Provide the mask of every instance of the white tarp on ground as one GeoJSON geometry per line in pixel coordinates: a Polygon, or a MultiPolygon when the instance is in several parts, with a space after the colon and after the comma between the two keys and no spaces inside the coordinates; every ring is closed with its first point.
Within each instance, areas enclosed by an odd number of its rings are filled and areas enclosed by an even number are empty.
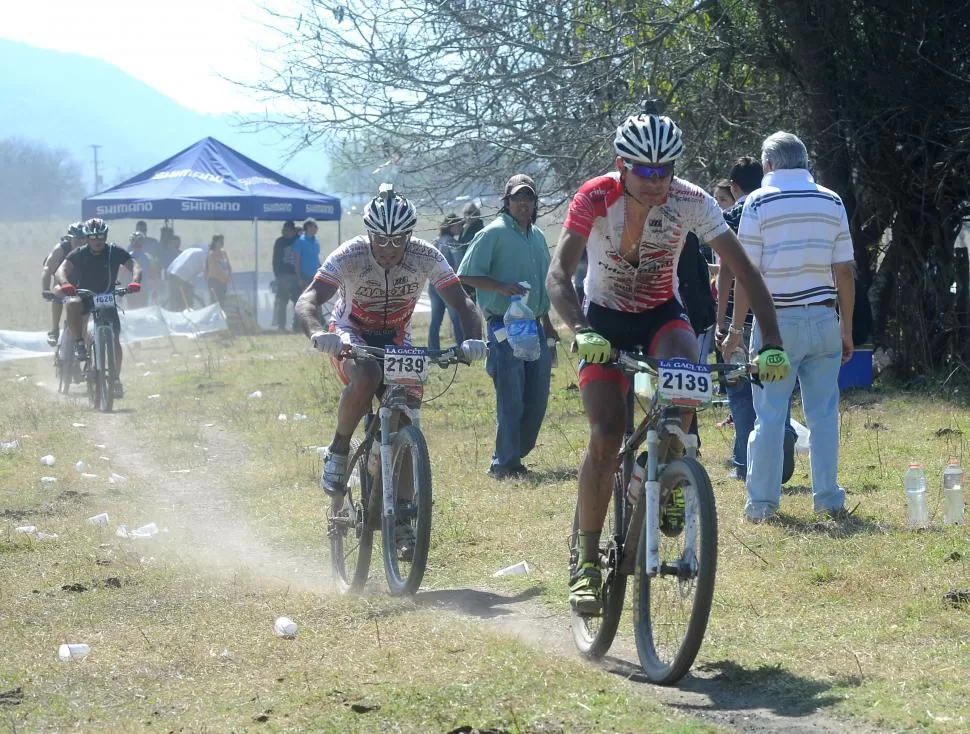
{"type": "MultiPolygon", "coordinates": [[[[123,344],[173,336],[194,337],[201,334],[216,332],[229,329],[224,316],[218,305],[214,304],[194,311],[175,312],[164,310],[156,306],[120,311],[123,344]]],[[[45,332],[5,331],[0,329],[0,361],[5,361],[51,355],[54,350],[47,344],[45,332]]]]}

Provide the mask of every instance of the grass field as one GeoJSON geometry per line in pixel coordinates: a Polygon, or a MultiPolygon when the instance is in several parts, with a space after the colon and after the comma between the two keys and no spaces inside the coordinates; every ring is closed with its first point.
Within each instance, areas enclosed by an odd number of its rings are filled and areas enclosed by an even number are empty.
{"type": "MultiPolygon", "coordinates": [[[[585,431],[572,365],[563,353],[539,446],[528,461],[535,479],[497,484],[484,476],[493,436],[493,393],[481,367],[461,369],[449,390],[450,372],[433,376],[422,418],[432,453],[435,495],[433,543],[424,589],[414,602],[386,599],[378,560],[363,598],[340,597],[331,591],[316,447],[329,441],[338,386],[330,367],[294,336],[179,343],[179,355],[162,345],[139,348],[128,366],[126,412],[102,417],[32,384],[51,380],[43,363],[25,380],[28,362],[0,366],[0,440],[19,439],[20,448],[0,454],[0,635],[4,641],[0,674],[0,720],[12,729],[227,730],[260,725],[282,730],[451,731],[467,726],[509,731],[707,731],[718,725],[753,731],[957,731],[970,727],[970,613],[943,601],[948,590],[970,587],[966,528],[941,527],[939,476],[949,456],[966,460],[968,412],[957,396],[907,395],[887,388],[847,395],[843,400],[841,480],[858,509],[855,523],[820,522],[812,515],[807,458],[803,456],[783,497],[783,525],[742,526],[743,486],[724,476],[733,431],[714,427],[722,408],[703,415],[704,460],[714,480],[720,531],[718,580],[710,626],[694,672],[680,686],[689,703],[627,679],[575,659],[566,625],[566,543],[585,431]],[[902,472],[910,459],[922,460],[933,487],[933,529],[917,533],[906,530],[902,472]],[[152,520],[168,530],[151,540],[129,541],[113,535],[117,523],[135,526],[152,520]],[[94,650],[83,662],[59,663],[54,655],[59,642],[89,642],[94,650]],[[273,637],[272,620],[282,613],[302,627],[295,641],[273,637]],[[534,569],[528,577],[493,579],[493,571],[524,559],[534,569]],[[44,541],[12,531],[28,523],[59,538],[44,541]],[[86,524],[85,518],[106,510],[113,520],[105,531],[86,524]],[[80,458],[99,479],[81,479],[72,464],[80,458]],[[130,478],[126,485],[107,484],[108,466],[130,478]],[[661,702],[702,713],[708,721],[687,718],[661,702]],[[46,452],[59,457],[53,469],[37,461],[46,452]],[[39,482],[46,473],[59,479],[53,486],[39,482]]],[[[620,659],[635,663],[628,620],[615,647],[620,659]]]]}

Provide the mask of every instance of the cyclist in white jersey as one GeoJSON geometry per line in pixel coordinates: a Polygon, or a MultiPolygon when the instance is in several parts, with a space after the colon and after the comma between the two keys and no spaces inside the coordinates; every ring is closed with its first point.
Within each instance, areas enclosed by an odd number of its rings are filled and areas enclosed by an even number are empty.
{"type": "Polygon", "coordinates": [[[411,236],[417,221],[415,208],[406,198],[394,192],[390,184],[383,184],[379,194],[366,207],[363,219],[367,233],[347,241],[330,254],[297,302],[296,310],[315,348],[330,355],[345,387],[339,401],[335,434],[325,456],[321,484],[336,506],[342,506],[346,487],[347,464],[351,438],[381,384],[381,367],[376,363],[337,358],[346,345],[353,344],[381,347],[392,344],[405,346],[411,343],[410,320],[419,297],[429,280],[445,302],[459,313],[463,332],[472,337],[462,342],[461,351],[470,361],[484,359],[487,345],[481,339],[481,319],[444,256],[428,242],[411,236]],[[329,326],[326,330],[318,317],[318,307],[329,301],[334,294],[338,295],[329,326]]]}
{"type": "MultiPolygon", "coordinates": [[[[744,254],[740,244],[725,222],[716,201],[699,187],[674,176],[675,163],[683,152],[682,132],[649,102],[641,114],[627,118],[617,129],[614,141],[616,171],[582,184],[571,202],[546,284],[554,308],[575,333],[580,362],[579,387],[591,429],[587,450],[579,475],[579,563],[570,587],[570,604],[579,614],[598,615],[601,610],[599,540],[610,498],[625,422],[625,393],[631,388],[624,374],[611,363],[613,349],[630,350],[640,348],[657,357],[696,360],[697,342],[677,293],[676,265],[687,234],[691,231],[710,244],[742,282],[763,331],[765,347],[760,357],[761,380],[782,380],[789,367],[778,330],[772,300],[761,277],[744,254]],[[571,280],[585,251],[588,257],[584,304],[580,304],[571,280]]],[[[687,431],[693,416],[690,410],[670,414],[687,431]]],[[[662,464],[683,447],[668,446],[662,464]]],[[[673,497],[669,513],[684,512],[673,497]]]]}

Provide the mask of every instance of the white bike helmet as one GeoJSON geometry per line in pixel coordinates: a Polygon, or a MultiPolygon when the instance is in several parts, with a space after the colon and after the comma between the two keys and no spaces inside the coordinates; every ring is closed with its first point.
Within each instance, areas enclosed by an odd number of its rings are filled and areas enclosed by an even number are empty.
{"type": "Polygon", "coordinates": [[[90,237],[96,237],[107,236],[108,230],[109,229],[107,224],[102,218],[92,218],[85,222],[84,227],[84,235],[90,237]]]}
{"type": "Polygon", "coordinates": [[[683,138],[681,130],[669,117],[652,114],[642,114],[629,117],[617,128],[613,144],[616,155],[630,161],[654,165],[675,162],[683,153],[683,138]]]}
{"type": "Polygon", "coordinates": [[[415,228],[417,221],[415,208],[405,197],[394,193],[393,184],[381,184],[378,196],[371,200],[365,209],[363,220],[365,228],[370,232],[377,235],[390,236],[409,233],[415,228]]]}
{"type": "Polygon", "coordinates": [[[74,238],[80,238],[85,236],[84,229],[84,222],[78,221],[70,225],[67,230],[67,236],[74,238]]]}

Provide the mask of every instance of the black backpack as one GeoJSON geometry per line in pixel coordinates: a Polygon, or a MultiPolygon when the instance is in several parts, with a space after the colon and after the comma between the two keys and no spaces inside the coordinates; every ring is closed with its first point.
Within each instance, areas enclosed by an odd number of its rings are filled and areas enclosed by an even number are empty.
{"type": "Polygon", "coordinates": [[[679,284],[679,294],[695,333],[700,334],[716,323],[716,302],[712,293],[708,263],[702,254],[698,237],[691,231],[687,236],[679,259],[677,273],[679,284]]]}

